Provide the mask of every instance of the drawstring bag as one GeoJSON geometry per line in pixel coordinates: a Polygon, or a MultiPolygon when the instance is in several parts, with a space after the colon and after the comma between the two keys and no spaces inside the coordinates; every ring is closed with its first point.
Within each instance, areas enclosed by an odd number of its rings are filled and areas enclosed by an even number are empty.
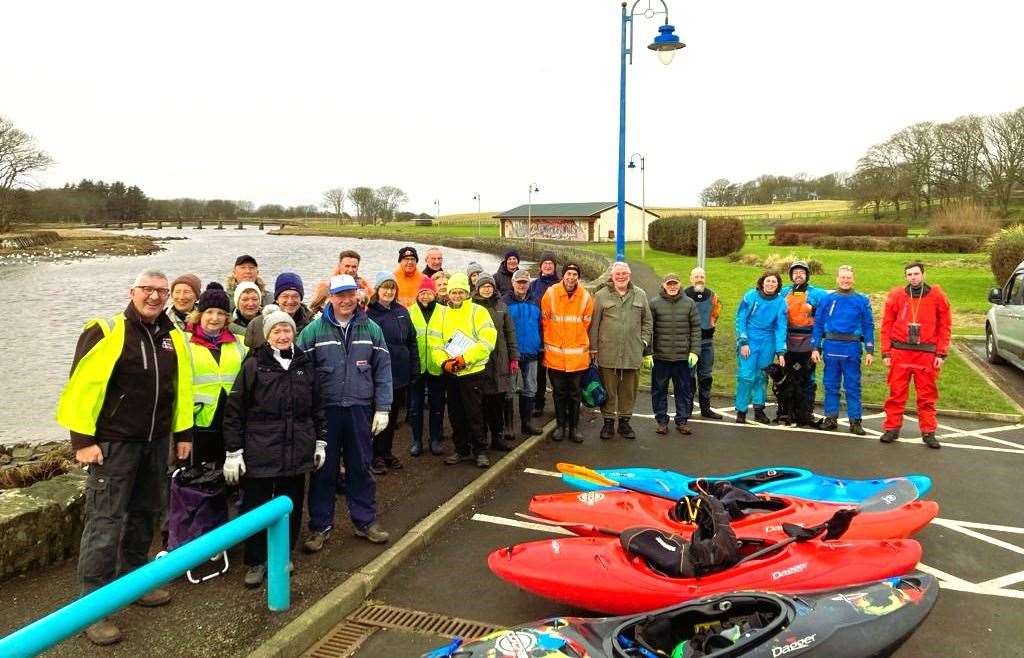
{"type": "Polygon", "coordinates": [[[589,408],[595,408],[601,406],[607,401],[608,397],[606,390],[601,382],[599,370],[597,364],[591,364],[587,371],[583,375],[581,383],[581,397],[583,404],[589,408]]]}
{"type": "MultiPolygon", "coordinates": [[[[228,522],[228,504],[222,470],[214,464],[201,463],[177,469],[172,475],[168,508],[168,550],[172,550],[228,522]]],[[[209,559],[213,563],[220,563],[214,571],[211,564],[196,574],[191,569],[186,574],[189,581],[195,584],[226,573],[229,567],[227,552],[223,551],[209,559]]],[[[156,557],[161,557],[166,552],[162,552],[156,557]]]]}

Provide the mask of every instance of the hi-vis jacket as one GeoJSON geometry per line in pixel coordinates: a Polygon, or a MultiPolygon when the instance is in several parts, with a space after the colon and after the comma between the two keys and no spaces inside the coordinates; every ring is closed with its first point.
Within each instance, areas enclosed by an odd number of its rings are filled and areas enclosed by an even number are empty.
{"type": "Polygon", "coordinates": [[[152,325],[144,323],[130,303],[126,311],[113,317],[112,325],[100,317],[85,324],[77,346],[70,378],[60,397],[56,413],[57,422],[70,431],[73,448],[78,449],[103,441],[151,441],[155,437],[172,433],[176,442],[191,442],[193,422],[192,377],[188,350],[183,333],[162,312],[152,325]]]}
{"type": "Polygon", "coordinates": [[[474,342],[460,355],[464,358],[467,367],[457,373],[458,377],[483,372],[497,341],[497,331],[489,313],[484,307],[466,300],[459,308],[439,305],[434,311],[428,324],[427,335],[427,346],[430,353],[430,369],[440,370],[444,362],[453,357],[445,349],[445,344],[459,331],[474,342]]]}
{"type": "Polygon", "coordinates": [[[224,397],[228,396],[248,351],[240,339],[232,334],[230,340],[220,343],[220,359],[215,359],[210,348],[193,338],[188,344],[191,360],[195,427],[200,428],[209,428],[214,419],[223,393],[224,397]]]}
{"type": "Polygon", "coordinates": [[[559,282],[549,287],[541,301],[542,321],[542,336],[544,343],[544,363],[545,367],[565,372],[575,372],[586,370],[590,363],[589,349],[590,343],[588,332],[591,324],[594,306],[593,296],[579,284],[570,296],[563,283],[559,282]]]}

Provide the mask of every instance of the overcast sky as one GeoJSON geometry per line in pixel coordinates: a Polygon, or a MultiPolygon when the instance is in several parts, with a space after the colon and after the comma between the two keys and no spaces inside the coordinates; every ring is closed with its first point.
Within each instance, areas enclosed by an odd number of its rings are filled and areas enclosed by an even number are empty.
{"type": "MultiPolygon", "coordinates": [[[[443,214],[476,210],[472,195],[481,193],[484,210],[501,210],[526,202],[528,183],[538,183],[537,203],[615,199],[620,4],[613,0],[294,2],[34,2],[5,3],[0,75],[0,112],[34,135],[59,163],[40,179],[53,187],[85,177],[139,184],[149,196],[245,199],[258,203],[316,204],[327,187],[398,185],[411,197],[407,209],[431,212],[436,198],[443,214]]],[[[861,0],[855,3],[801,0],[669,2],[671,20],[687,47],[666,67],[646,48],[660,23],[640,17],[635,22],[635,62],[629,69],[627,151],[646,153],[648,205],[697,205],[700,190],[717,177],[743,181],[763,173],[816,175],[853,168],[863,150],[910,123],[1011,110],[1024,104],[1024,69],[1018,45],[1024,2],[994,1],[861,0]]],[[[640,203],[639,173],[628,178],[628,198],[640,203]]]]}

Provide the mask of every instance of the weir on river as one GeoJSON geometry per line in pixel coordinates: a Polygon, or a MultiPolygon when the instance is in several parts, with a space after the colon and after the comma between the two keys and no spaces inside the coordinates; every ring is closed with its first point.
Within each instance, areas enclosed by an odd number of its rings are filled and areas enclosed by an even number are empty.
{"type": "MultiPolygon", "coordinates": [[[[372,283],[376,272],[396,269],[398,249],[405,244],[416,246],[421,258],[428,245],[387,240],[300,236],[270,236],[257,230],[225,231],[164,229],[125,231],[120,234],[189,238],[162,242],[165,251],[146,256],[110,257],[25,264],[0,264],[0,304],[6,311],[0,315],[0,363],[5,374],[0,412],[0,443],[33,442],[67,438],[67,434],[54,420],[55,403],[67,378],[78,335],[84,323],[94,317],[110,317],[124,309],[128,302],[128,290],[137,272],[150,267],[163,270],[171,279],[184,272],[196,273],[205,284],[214,279],[223,284],[238,254],[252,254],[259,263],[261,276],[272,291],[274,279],[282,270],[299,272],[305,284],[305,301],[311,299],[317,282],[329,275],[342,249],[354,249],[362,255],[360,273],[372,283]]],[[[477,260],[488,273],[497,270],[498,256],[444,248],[445,270],[463,271],[470,260],[477,260]]]]}

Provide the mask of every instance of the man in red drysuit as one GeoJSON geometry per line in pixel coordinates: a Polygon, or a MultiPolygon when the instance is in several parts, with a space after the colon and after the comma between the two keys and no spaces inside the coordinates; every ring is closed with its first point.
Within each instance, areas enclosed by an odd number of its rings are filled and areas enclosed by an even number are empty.
{"type": "Polygon", "coordinates": [[[935,436],[937,425],[935,409],[938,394],[937,383],[939,372],[947,356],[951,335],[951,313],[948,298],[938,286],[931,286],[924,282],[924,264],[917,261],[905,265],[906,286],[894,288],[889,292],[885,303],[881,334],[881,350],[885,364],[889,369],[888,379],[889,393],[884,406],[886,417],[880,442],[891,443],[898,439],[911,379],[913,378],[916,390],[918,420],[924,443],[930,448],[937,449],[941,447],[935,436]]]}

